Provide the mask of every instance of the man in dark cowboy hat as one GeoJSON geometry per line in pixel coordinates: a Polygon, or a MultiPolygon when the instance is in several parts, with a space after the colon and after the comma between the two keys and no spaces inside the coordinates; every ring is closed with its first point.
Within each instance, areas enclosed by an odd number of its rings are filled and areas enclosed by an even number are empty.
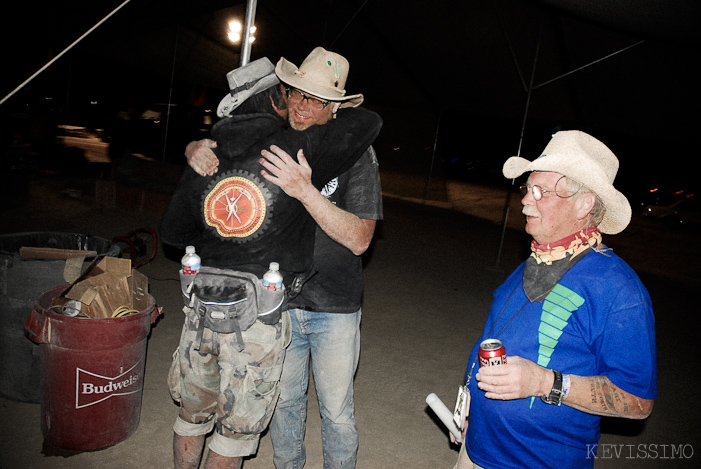
{"type": "Polygon", "coordinates": [[[540,157],[531,162],[519,157],[508,158],[502,172],[508,178],[516,178],[529,171],[528,180],[521,186],[523,213],[527,218],[526,232],[532,236],[531,255],[496,291],[483,334],[471,351],[465,380],[471,397],[464,445],[455,468],[505,468],[528,467],[577,468],[592,467],[600,434],[599,423],[602,415],[643,420],[651,413],[656,393],[656,353],[653,311],[648,293],[633,270],[602,242],[602,234],[616,234],[625,229],[631,219],[631,208],[625,196],[612,186],[618,169],[618,159],[603,143],[581,131],[563,131],[555,134],[540,157]],[[489,338],[501,340],[507,352],[507,364],[481,367],[476,363],[480,343],[489,338]]]}

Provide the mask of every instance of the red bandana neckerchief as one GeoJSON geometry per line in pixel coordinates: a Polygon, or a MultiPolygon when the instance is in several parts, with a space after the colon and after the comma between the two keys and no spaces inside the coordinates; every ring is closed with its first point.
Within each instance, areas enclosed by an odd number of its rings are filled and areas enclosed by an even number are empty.
{"type": "Polygon", "coordinates": [[[531,257],[535,258],[536,262],[539,264],[543,263],[547,265],[551,265],[553,261],[561,260],[566,258],[568,254],[572,257],[576,256],[589,247],[594,248],[602,243],[602,234],[598,227],[591,227],[555,242],[542,245],[533,240],[531,244],[531,257]]]}
{"type": "Polygon", "coordinates": [[[556,242],[543,245],[539,245],[534,239],[531,245],[532,254],[528,259],[525,266],[523,276],[523,289],[530,301],[542,301],[568,270],[582,258],[582,254],[589,249],[597,249],[601,244],[602,238],[601,231],[597,228],[588,228],[556,242]]]}

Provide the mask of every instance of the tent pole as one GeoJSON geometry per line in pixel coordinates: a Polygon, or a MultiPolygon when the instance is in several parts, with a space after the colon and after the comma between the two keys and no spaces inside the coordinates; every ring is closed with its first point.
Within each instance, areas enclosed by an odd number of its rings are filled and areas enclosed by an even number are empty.
{"type": "Polygon", "coordinates": [[[423,203],[426,204],[429,196],[430,190],[430,185],[432,177],[433,168],[436,155],[438,139],[443,112],[442,108],[438,117],[438,121],[436,125],[436,129],[435,134],[431,160],[428,178],[424,195],[423,203]]]}
{"type": "Polygon", "coordinates": [[[174,78],[176,66],[176,61],[178,49],[179,37],[179,24],[176,24],[174,43],[173,57],[171,69],[171,73],[169,90],[168,101],[166,108],[166,120],[162,152],[162,161],[166,162],[166,154],[168,138],[172,104],[172,99],[174,84],[174,78]]]}
{"type": "Polygon", "coordinates": [[[0,101],[0,106],[8,99],[25,86],[38,75],[51,66],[51,65],[88,35],[96,29],[119,10],[127,4],[131,0],[126,0],[119,6],[75,41],[36,72],[14,90],[6,96],[0,101]]]}
{"type": "MultiPolygon", "coordinates": [[[[541,20],[540,29],[531,73],[530,82],[528,88],[527,97],[521,129],[518,148],[516,156],[520,156],[527,118],[533,87],[533,83],[538,59],[544,23],[544,16],[541,20]]],[[[495,267],[499,267],[509,215],[511,195],[513,191],[513,187],[515,183],[515,179],[512,179],[511,183],[511,187],[507,193],[505,213],[500,242],[495,267]]]]}
{"type": "Polygon", "coordinates": [[[244,27],[240,61],[240,66],[243,66],[249,63],[251,50],[250,31],[253,25],[255,18],[257,4],[257,0],[247,0],[247,7],[244,27]]]}
{"type": "Polygon", "coordinates": [[[330,44],[329,47],[333,48],[332,47],[345,31],[349,25],[353,22],[355,18],[365,6],[367,4],[369,0],[365,0],[362,5],[360,5],[356,11],[346,24],[341,30],[336,37],[330,44]]]}
{"type": "MultiPolygon", "coordinates": [[[[534,60],[530,84],[527,89],[527,100],[521,130],[517,155],[515,156],[520,156],[521,149],[524,137],[526,121],[532,93],[533,91],[560,79],[568,76],[628,50],[645,42],[644,40],[628,46],[561,75],[535,86],[533,84],[540,44],[544,21],[541,21],[541,29],[539,34],[538,43],[534,60]]],[[[510,201],[515,179],[512,179],[510,188],[507,194],[506,207],[500,242],[496,262],[496,267],[498,267],[500,262],[510,209],[510,201]]]]}
{"type": "Polygon", "coordinates": [[[607,55],[575,69],[551,79],[539,84],[531,89],[536,90],[544,86],[582,70],[614,56],[623,52],[624,52],[645,42],[645,39],[640,41],[623,48],[617,51],[607,55]]]}
{"type": "Polygon", "coordinates": [[[520,80],[524,91],[527,92],[529,91],[524,78],[513,48],[512,43],[508,35],[499,9],[495,1],[493,1],[493,4],[502,32],[504,35],[512,60],[514,64],[520,80]]]}

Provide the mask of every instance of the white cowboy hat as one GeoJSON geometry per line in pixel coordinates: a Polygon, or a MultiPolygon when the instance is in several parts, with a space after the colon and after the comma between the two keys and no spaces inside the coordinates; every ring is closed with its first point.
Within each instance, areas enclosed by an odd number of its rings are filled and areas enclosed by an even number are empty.
{"type": "Polygon", "coordinates": [[[229,117],[234,110],[250,97],[273,86],[279,84],[279,80],[274,72],[275,70],[271,61],[267,58],[263,57],[231,71],[226,75],[230,91],[220,102],[217,109],[217,115],[220,117],[229,117]]]}
{"type": "Polygon", "coordinates": [[[604,234],[617,234],[624,230],[631,220],[632,210],[626,197],[612,186],[619,166],[618,160],[612,151],[597,139],[581,131],[572,130],[557,132],[538,158],[532,162],[520,157],[510,157],[503,166],[503,174],[506,178],[513,179],[528,171],[539,171],[556,172],[583,184],[600,199],[605,208],[605,213],[599,227],[604,234]]]}
{"type": "Polygon", "coordinates": [[[312,95],[329,101],[342,102],[341,107],[357,107],[363,102],[364,98],[362,94],[346,96],[345,86],[349,70],[349,63],[344,57],[336,53],[328,51],[321,47],[317,47],[308,55],[299,68],[284,58],[280,59],[275,69],[277,75],[281,81],[293,87],[312,95]]]}

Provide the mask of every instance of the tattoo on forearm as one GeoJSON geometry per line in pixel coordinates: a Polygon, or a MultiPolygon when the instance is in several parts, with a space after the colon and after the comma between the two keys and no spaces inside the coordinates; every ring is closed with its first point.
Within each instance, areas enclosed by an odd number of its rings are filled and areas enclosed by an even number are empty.
{"type": "Polygon", "coordinates": [[[590,384],[592,404],[598,403],[602,412],[612,415],[617,415],[628,414],[630,410],[626,394],[620,390],[604,376],[596,376],[591,378],[590,384]]]}

